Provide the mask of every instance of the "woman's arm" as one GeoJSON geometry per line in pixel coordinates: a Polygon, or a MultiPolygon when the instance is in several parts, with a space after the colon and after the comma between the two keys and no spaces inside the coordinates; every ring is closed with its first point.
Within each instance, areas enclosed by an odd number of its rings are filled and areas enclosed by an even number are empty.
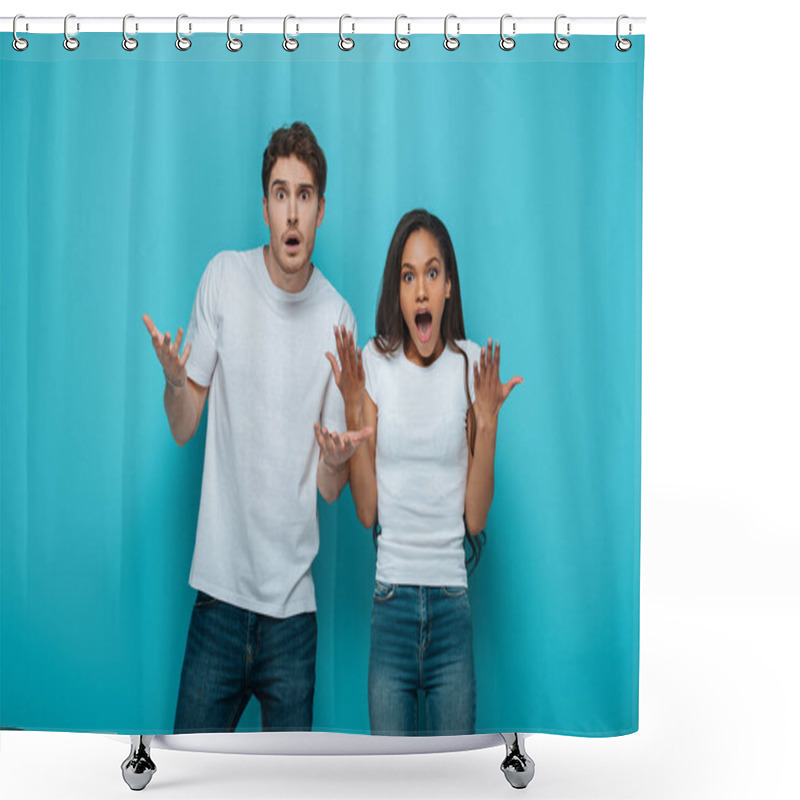
{"type": "Polygon", "coordinates": [[[377,515],[377,485],[375,467],[375,458],[377,427],[377,407],[364,389],[360,416],[355,408],[349,414],[346,406],[346,416],[348,429],[359,430],[368,429],[372,431],[366,442],[366,446],[357,449],[350,460],[350,486],[359,521],[368,529],[373,528],[377,515]]]}
{"type": "Polygon", "coordinates": [[[474,366],[474,385],[475,401],[472,407],[474,413],[468,417],[468,436],[471,441],[474,432],[474,450],[469,455],[465,508],[466,525],[470,533],[476,536],[485,526],[494,493],[494,465],[498,417],[500,409],[514,387],[524,381],[521,377],[515,376],[505,384],[501,384],[499,375],[500,345],[489,339],[486,347],[482,348],[479,360],[474,366]]]}

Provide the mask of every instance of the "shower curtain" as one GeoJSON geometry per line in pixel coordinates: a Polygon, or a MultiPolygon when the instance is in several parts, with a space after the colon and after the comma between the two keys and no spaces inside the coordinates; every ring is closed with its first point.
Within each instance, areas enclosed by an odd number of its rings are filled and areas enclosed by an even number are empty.
{"type": "MultiPolygon", "coordinates": [[[[481,560],[470,579],[476,682],[476,732],[519,731],[594,736],[629,734],[638,727],[641,318],[641,204],[643,36],[621,53],[613,36],[573,36],[568,51],[554,49],[552,36],[525,35],[506,53],[490,35],[463,36],[457,51],[445,50],[441,36],[413,35],[410,49],[398,52],[392,36],[362,34],[351,51],[340,50],[338,35],[306,35],[295,52],[284,51],[280,35],[247,35],[239,53],[226,50],[224,34],[195,35],[191,50],[178,51],[173,34],[148,34],[131,53],[121,48],[119,34],[83,34],[79,50],[68,53],[60,36],[31,34],[26,52],[0,45],[1,125],[0,448],[0,726],[26,729],[170,734],[194,594],[187,582],[197,526],[205,440],[205,417],[191,442],[180,449],[172,440],[162,405],[164,378],[141,319],[144,312],[173,332],[187,325],[202,272],[215,253],[259,247],[269,239],[262,211],[261,158],[271,131],[300,119],[312,128],[328,160],[325,218],[317,233],[314,262],[353,308],[362,347],[372,335],[384,261],[395,224],[409,209],[427,208],[446,223],[457,254],[467,337],[482,344],[490,337],[503,343],[503,379],[524,377],[502,409],[497,436],[494,495],[481,560]]],[[[367,682],[376,549],[345,488],[337,503],[318,502],[320,545],[314,564],[318,634],[313,730],[369,734],[367,682]]],[[[257,705],[251,701],[237,730],[261,730],[257,705]]]]}

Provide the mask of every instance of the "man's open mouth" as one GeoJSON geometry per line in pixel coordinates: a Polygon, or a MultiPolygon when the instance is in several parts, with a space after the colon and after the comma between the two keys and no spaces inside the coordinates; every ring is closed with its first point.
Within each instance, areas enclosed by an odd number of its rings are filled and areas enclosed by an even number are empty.
{"type": "Polygon", "coordinates": [[[300,244],[300,239],[298,235],[291,234],[285,238],[285,244],[288,250],[295,250],[299,248],[300,244]]]}
{"type": "Polygon", "coordinates": [[[430,340],[432,332],[432,314],[428,311],[419,311],[415,316],[415,323],[418,335],[422,343],[426,343],[430,340]]]}

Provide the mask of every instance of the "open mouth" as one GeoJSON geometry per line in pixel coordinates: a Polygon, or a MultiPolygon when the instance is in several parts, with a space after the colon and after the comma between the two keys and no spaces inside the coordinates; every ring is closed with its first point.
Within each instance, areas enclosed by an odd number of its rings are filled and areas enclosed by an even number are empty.
{"type": "Polygon", "coordinates": [[[287,249],[290,253],[295,253],[299,250],[300,244],[300,237],[294,234],[290,234],[285,238],[284,242],[287,249]]]}
{"type": "Polygon", "coordinates": [[[415,316],[415,323],[418,335],[422,343],[426,343],[430,340],[432,332],[432,314],[428,311],[418,311],[415,316]]]}

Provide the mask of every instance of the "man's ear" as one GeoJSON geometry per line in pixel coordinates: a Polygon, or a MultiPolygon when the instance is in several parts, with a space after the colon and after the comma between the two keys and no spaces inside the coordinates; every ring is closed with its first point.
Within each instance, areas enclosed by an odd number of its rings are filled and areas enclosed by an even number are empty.
{"type": "Polygon", "coordinates": [[[316,226],[318,229],[321,225],[324,217],[325,203],[325,198],[324,196],[319,199],[318,204],[318,210],[317,215],[316,226]]]}
{"type": "Polygon", "coordinates": [[[269,220],[268,201],[265,195],[263,198],[263,216],[265,222],[268,228],[270,224],[269,220]]]}

